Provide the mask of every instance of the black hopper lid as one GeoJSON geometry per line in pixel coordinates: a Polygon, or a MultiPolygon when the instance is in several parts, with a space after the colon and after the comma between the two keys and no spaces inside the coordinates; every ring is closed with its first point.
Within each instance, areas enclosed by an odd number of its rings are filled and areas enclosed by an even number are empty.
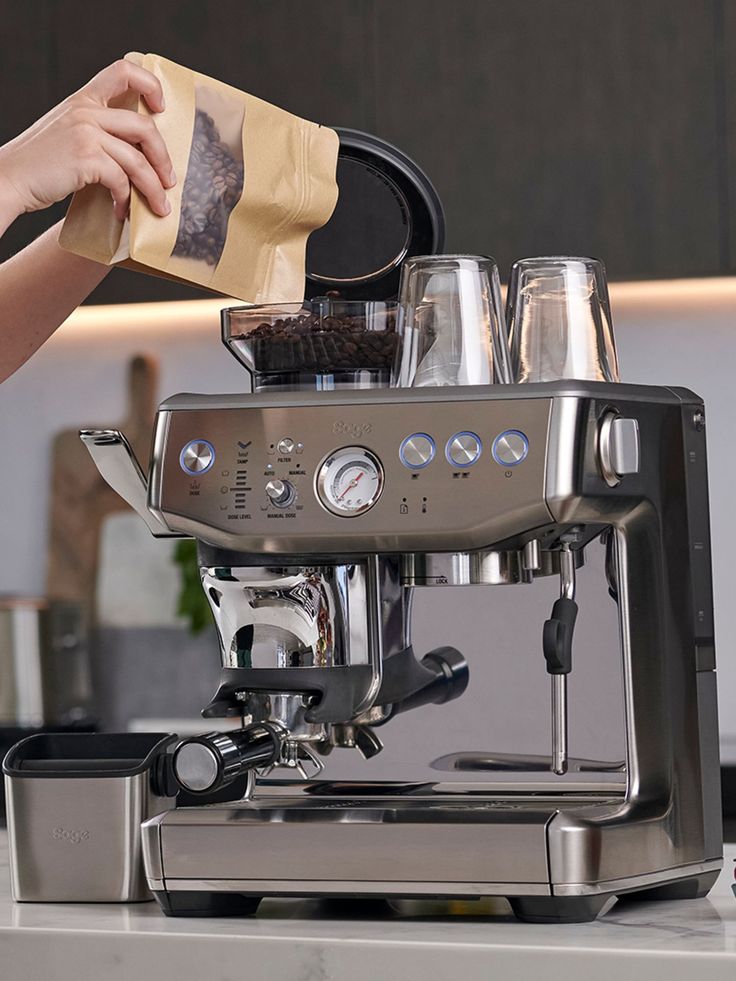
{"type": "Polygon", "coordinates": [[[443,208],[437,193],[426,174],[400,150],[380,138],[354,130],[337,128],[340,144],[337,167],[339,197],[334,213],[324,227],[313,232],[308,241],[306,297],[311,298],[336,290],[345,299],[380,300],[394,299],[398,293],[401,265],[408,256],[442,253],[445,229],[443,208]]]}

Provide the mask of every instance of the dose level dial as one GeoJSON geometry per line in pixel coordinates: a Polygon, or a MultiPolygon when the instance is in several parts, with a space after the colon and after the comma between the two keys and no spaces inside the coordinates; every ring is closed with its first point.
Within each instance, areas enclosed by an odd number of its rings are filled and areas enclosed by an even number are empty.
{"type": "Polygon", "coordinates": [[[325,508],[334,514],[349,517],[364,513],[376,503],[383,489],[384,475],[382,466],[378,458],[369,451],[361,447],[350,446],[336,450],[325,459],[318,471],[316,483],[316,491],[319,499],[325,508]]]}

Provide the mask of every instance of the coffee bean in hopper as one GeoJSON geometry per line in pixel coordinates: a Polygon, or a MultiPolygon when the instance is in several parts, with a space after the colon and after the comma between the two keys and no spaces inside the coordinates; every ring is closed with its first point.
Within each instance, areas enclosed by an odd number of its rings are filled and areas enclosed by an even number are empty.
{"type": "Polygon", "coordinates": [[[255,371],[259,373],[302,372],[327,373],[335,371],[391,370],[399,341],[393,317],[388,316],[384,330],[371,330],[362,316],[326,317],[322,320],[314,315],[278,319],[272,323],[264,322],[242,338],[250,342],[255,371]]]}

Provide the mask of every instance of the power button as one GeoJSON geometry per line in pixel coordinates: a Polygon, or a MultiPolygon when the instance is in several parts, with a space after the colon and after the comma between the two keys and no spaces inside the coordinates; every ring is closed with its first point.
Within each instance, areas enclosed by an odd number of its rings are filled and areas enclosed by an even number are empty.
{"type": "Polygon", "coordinates": [[[529,443],[525,434],[518,430],[506,430],[495,438],[492,448],[492,454],[496,462],[505,467],[514,467],[524,462],[528,455],[529,443]]]}

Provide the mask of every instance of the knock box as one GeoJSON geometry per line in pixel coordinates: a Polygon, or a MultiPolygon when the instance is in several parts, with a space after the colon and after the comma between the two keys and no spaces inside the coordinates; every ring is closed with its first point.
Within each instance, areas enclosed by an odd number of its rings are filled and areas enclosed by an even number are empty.
{"type": "Polygon", "coordinates": [[[13,899],[22,902],[130,902],[151,900],[142,865],[140,823],[174,806],[176,789],[171,773],[170,753],[178,737],[159,733],[91,734],[35,734],[18,742],[3,760],[13,899]]]}

